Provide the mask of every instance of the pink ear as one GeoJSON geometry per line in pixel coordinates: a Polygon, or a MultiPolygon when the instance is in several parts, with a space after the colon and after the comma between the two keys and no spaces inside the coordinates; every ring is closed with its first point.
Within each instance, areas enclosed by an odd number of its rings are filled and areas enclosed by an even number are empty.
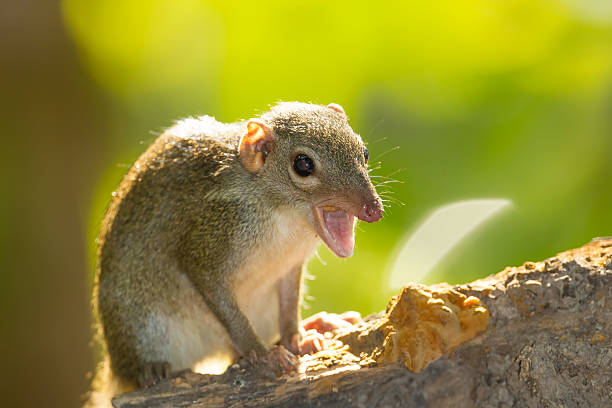
{"type": "Polygon", "coordinates": [[[327,107],[337,112],[343,114],[341,115],[346,116],[346,114],[342,106],[338,104],[334,103],[330,103],[327,107]]]}
{"type": "Polygon", "coordinates": [[[247,122],[247,130],[246,134],[242,136],[239,149],[240,158],[243,165],[248,171],[254,173],[260,170],[264,163],[267,155],[271,149],[274,138],[273,134],[267,126],[261,122],[254,120],[247,122]]]}

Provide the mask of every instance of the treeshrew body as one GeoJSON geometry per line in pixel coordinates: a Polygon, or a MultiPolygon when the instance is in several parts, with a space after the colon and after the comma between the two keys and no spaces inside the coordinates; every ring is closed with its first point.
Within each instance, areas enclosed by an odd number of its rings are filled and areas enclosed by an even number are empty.
{"type": "Polygon", "coordinates": [[[179,121],[158,138],[134,164],[115,192],[102,225],[98,253],[95,303],[108,356],[105,371],[108,378],[98,373],[98,395],[112,382],[114,387],[110,394],[149,385],[177,370],[194,369],[201,372],[220,373],[239,357],[271,355],[277,341],[294,353],[299,353],[299,306],[303,266],[322,239],[339,257],[352,255],[355,216],[367,222],[377,221],[382,214],[382,204],[367,174],[367,152],[360,137],[353,132],[343,111],[338,105],[323,106],[297,103],[281,103],[259,117],[247,122],[223,124],[207,116],[179,121]]]}

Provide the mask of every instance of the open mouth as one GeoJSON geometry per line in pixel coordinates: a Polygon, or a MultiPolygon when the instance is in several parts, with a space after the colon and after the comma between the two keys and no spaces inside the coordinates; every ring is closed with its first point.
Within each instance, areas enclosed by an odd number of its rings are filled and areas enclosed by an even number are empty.
{"type": "Polygon", "coordinates": [[[317,232],[329,248],[339,257],[349,257],[353,254],[354,246],[354,238],[355,216],[338,207],[332,206],[315,206],[313,210],[316,222],[317,232]]]}

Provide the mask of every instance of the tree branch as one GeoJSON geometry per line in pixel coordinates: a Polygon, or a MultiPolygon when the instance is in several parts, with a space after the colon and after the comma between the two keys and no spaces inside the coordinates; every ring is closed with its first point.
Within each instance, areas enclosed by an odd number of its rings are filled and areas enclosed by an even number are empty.
{"type": "Polygon", "coordinates": [[[388,310],[337,336],[345,345],[302,358],[299,373],[272,380],[234,366],[221,376],[202,375],[186,372],[146,390],[141,390],[116,397],[112,403],[118,408],[157,407],[262,407],[394,407],[553,406],[610,406],[612,397],[612,239],[598,239],[580,248],[562,253],[545,261],[525,264],[472,283],[458,286],[438,285],[429,288],[410,284],[390,304],[388,310]]]}

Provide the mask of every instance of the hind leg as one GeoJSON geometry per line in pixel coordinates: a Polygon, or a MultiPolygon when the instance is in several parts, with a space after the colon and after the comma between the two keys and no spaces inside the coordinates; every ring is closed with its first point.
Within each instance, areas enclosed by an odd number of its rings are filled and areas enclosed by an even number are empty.
{"type": "Polygon", "coordinates": [[[130,282],[121,281],[117,282],[112,275],[109,279],[101,279],[99,284],[98,305],[99,315],[110,360],[110,366],[113,376],[132,387],[150,386],[159,380],[166,377],[173,368],[169,356],[169,322],[165,312],[168,308],[157,294],[140,290],[136,285],[125,284],[130,282]]]}
{"type": "MultiPolygon", "coordinates": [[[[130,384],[135,387],[148,387],[167,377],[173,368],[169,357],[168,328],[164,321],[153,315],[143,316],[132,316],[126,312],[120,314],[123,319],[122,325],[104,325],[105,337],[113,374],[124,383],[130,384]]],[[[111,318],[110,321],[117,322],[120,317],[111,318]]],[[[103,314],[102,320],[104,324],[104,317],[109,317],[103,314]]]]}

